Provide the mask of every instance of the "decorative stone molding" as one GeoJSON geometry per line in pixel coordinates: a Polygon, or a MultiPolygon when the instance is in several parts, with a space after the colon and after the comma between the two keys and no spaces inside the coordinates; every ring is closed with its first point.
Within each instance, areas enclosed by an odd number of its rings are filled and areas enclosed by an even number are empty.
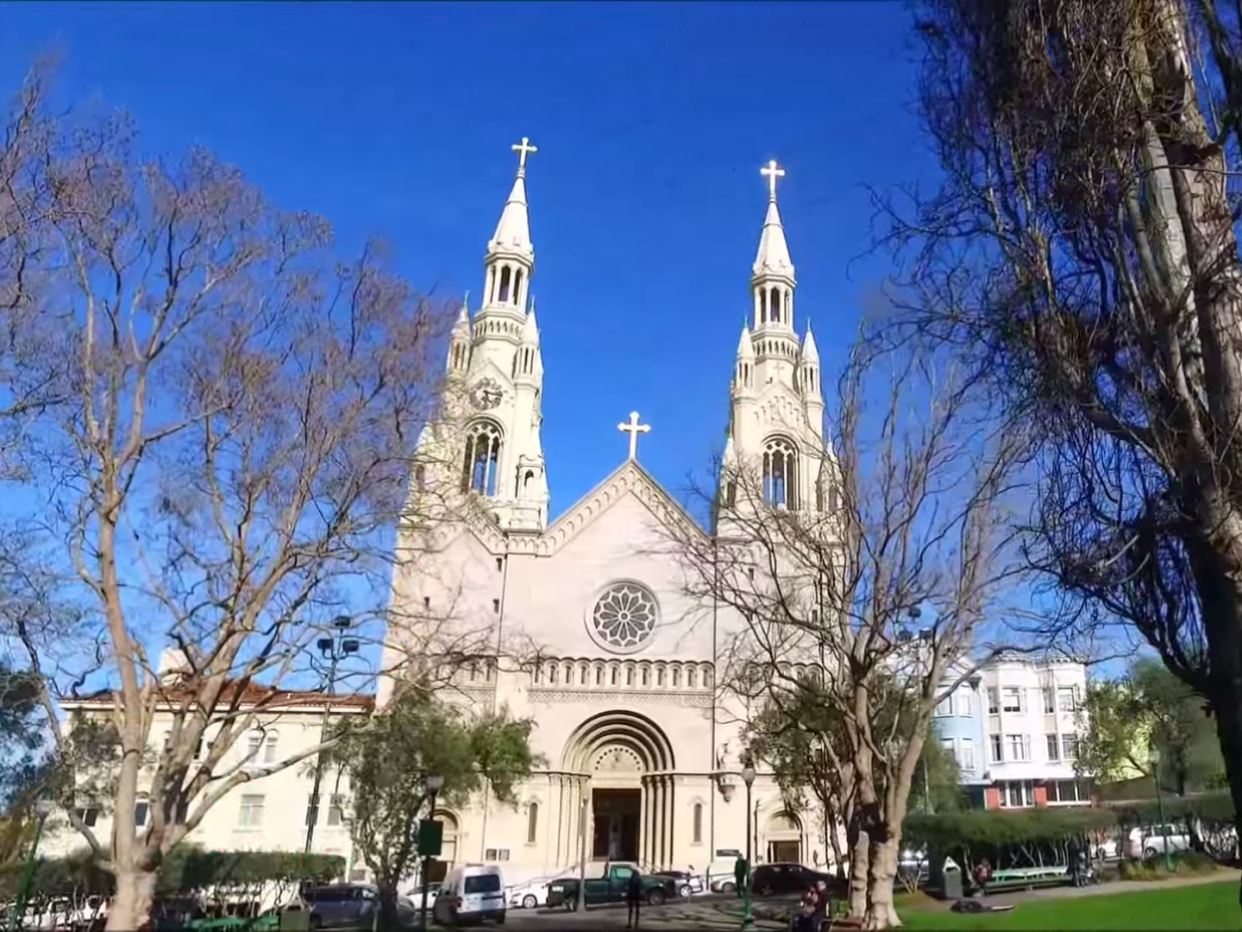
{"type": "Polygon", "coordinates": [[[528,700],[533,703],[550,703],[571,702],[580,703],[586,697],[602,702],[609,702],[619,704],[668,704],[690,707],[711,708],[714,696],[706,692],[694,693],[682,691],[643,691],[558,689],[554,688],[531,688],[528,693],[528,700]]]}

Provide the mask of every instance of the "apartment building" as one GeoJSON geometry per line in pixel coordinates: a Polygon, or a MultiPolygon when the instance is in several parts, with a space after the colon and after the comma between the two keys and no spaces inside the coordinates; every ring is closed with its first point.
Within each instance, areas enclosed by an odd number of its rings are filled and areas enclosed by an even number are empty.
{"type": "MultiPolygon", "coordinates": [[[[312,813],[315,758],[298,759],[319,744],[326,723],[343,716],[366,715],[374,706],[374,696],[356,693],[328,695],[318,691],[286,691],[250,684],[242,692],[238,710],[256,712],[253,726],[230,750],[214,771],[217,776],[244,770],[254,776],[231,790],[215,804],[186,840],[209,850],[304,850],[312,813]]],[[[320,800],[312,841],[313,852],[345,856],[350,874],[356,872],[346,802],[347,780],[330,767],[321,774],[320,800]]],[[[46,826],[42,854],[53,857],[66,855],[85,847],[85,841],[63,812],[53,812],[46,826]]],[[[85,791],[77,800],[79,815],[101,843],[107,845],[111,836],[111,799],[92,799],[85,791]]],[[[115,705],[111,692],[105,692],[63,703],[66,729],[80,716],[105,718],[115,705]]],[[[172,727],[171,705],[157,709],[149,735],[149,762],[140,779],[150,781],[154,775],[154,761],[172,727]]],[[[149,819],[149,802],[141,793],[135,812],[140,827],[149,819]]],[[[210,725],[194,759],[202,759],[220,725],[210,725]]],[[[169,702],[177,701],[176,684],[165,687],[169,702]]]]}
{"type": "Polygon", "coordinates": [[[1079,777],[1076,770],[1080,708],[1086,689],[1086,670],[1084,664],[1070,660],[1035,660],[1017,654],[1003,656],[979,670],[984,737],[984,805],[988,808],[1019,808],[1035,806],[1084,805],[1090,804],[1090,781],[1079,777]]]}
{"type": "MultiPolygon", "coordinates": [[[[983,807],[987,784],[986,737],[983,709],[982,674],[975,673],[962,682],[959,686],[937,705],[933,715],[932,726],[933,737],[957,762],[961,785],[974,807],[983,807]]],[[[947,678],[944,689],[961,677],[960,671],[947,678]]]]}

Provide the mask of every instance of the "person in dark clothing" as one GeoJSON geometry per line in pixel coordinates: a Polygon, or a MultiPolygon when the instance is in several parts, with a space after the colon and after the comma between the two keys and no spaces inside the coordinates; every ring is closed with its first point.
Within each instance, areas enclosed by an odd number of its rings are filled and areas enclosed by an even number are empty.
{"type": "Polygon", "coordinates": [[[639,929],[640,913],[640,906],[642,898],[642,891],[641,876],[638,871],[632,871],[628,880],[626,891],[627,913],[627,928],[639,929]]]}
{"type": "Polygon", "coordinates": [[[735,891],[738,897],[742,897],[744,888],[747,881],[748,869],[748,864],[745,858],[738,857],[735,863],[734,871],[735,877],[735,891]]]}

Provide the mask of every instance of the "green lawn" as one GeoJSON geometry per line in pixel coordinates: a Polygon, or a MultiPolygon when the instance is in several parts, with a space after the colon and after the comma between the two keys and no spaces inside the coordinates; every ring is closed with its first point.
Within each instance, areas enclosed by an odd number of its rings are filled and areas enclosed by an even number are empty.
{"type": "Polygon", "coordinates": [[[1238,932],[1242,927],[1238,882],[1228,881],[1179,888],[1146,890],[1126,893],[1020,902],[1008,913],[974,915],[897,906],[906,929],[913,930],[1005,930],[1028,932],[1179,932],[1238,932]]]}

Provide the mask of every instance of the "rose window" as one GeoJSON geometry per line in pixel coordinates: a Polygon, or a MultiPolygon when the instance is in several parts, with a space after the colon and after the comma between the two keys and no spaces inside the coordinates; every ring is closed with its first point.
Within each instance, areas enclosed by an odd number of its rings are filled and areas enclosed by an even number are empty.
{"type": "Polygon", "coordinates": [[[609,587],[597,600],[589,618],[591,632],[597,641],[616,652],[628,652],[637,650],[651,638],[657,619],[657,608],[654,598],[648,590],[634,583],[619,583],[609,587]]]}

